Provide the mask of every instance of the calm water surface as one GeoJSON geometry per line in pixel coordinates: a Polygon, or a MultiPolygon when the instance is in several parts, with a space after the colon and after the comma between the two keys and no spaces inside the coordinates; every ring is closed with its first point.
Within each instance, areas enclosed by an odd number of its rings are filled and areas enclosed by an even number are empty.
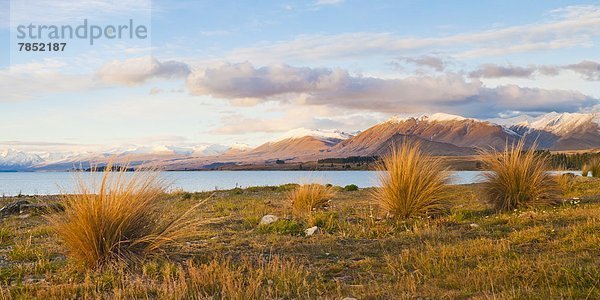
{"type": "MultiPolygon", "coordinates": [[[[350,184],[355,184],[361,187],[371,187],[377,185],[377,171],[318,171],[314,172],[306,171],[189,171],[175,172],[163,172],[159,175],[171,183],[171,189],[180,189],[191,192],[204,191],[209,191],[217,189],[228,189],[239,187],[278,185],[289,183],[307,183],[314,182],[344,186],[350,184]]],[[[46,172],[0,172],[0,195],[16,195],[20,193],[28,195],[58,194],[62,192],[73,192],[76,175],[89,179],[90,173],[46,172]]],[[[455,171],[453,175],[453,184],[464,184],[477,182],[481,180],[482,171],[455,171]]],[[[102,174],[96,174],[99,178],[102,174]]]]}

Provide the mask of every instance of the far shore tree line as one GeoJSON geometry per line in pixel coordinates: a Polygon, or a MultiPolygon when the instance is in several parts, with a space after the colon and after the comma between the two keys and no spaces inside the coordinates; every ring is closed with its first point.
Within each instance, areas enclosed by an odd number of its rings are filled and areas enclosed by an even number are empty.
{"type": "MultiPolygon", "coordinates": [[[[576,153],[567,154],[565,153],[552,153],[548,150],[538,150],[535,155],[541,155],[547,157],[550,165],[552,169],[579,170],[588,162],[594,159],[600,159],[600,152],[576,153]]],[[[319,164],[364,164],[379,163],[381,160],[380,156],[351,156],[344,158],[329,158],[321,159],[316,162],[319,164]]],[[[477,168],[483,168],[482,164],[477,164],[477,168]]]]}

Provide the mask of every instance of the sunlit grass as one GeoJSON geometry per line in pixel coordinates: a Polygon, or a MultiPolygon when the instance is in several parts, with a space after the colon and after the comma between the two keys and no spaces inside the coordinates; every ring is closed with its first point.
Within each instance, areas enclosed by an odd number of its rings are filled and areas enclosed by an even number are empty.
{"type": "Polygon", "coordinates": [[[594,158],[584,164],[582,168],[582,175],[586,178],[589,174],[593,177],[599,178],[600,176],[600,158],[594,158]]]}
{"type": "Polygon", "coordinates": [[[574,189],[576,183],[577,177],[575,174],[569,172],[565,172],[565,170],[560,170],[559,168],[559,174],[555,174],[555,179],[558,185],[559,186],[563,196],[570,194],[574,189]]]}
{"type": "Polygon", "coordinates": [[[405,142],[400,146],[391,148],[389,154],[384,156],[378,170],[381,171],[379,178],[380,186],[373,194],[374,199],[387,211],[392,215],[399,218],[406,218],[428,214],[438,214],[448,208],[447,195],[447,184],[450,180],[449,173],[444,166],[440,158],[431,157],[423,153],[419,144],[405,142]]]}
{"type": "Polygon", "coordinates": [[[158,177],[158,172],[146,171],[126,172],[124,167],[121,171],[113,171],[107,167],[99,184],[90,183],[80,177],[77,181],[77,193],[64,195],[65,212],[49,216],[50,222],[68,250],[69,255],[91,267],[98,267],[117,262],[129,263],[148,255],[157,254],[176,242],[192,236],[198,220],[190,214],[191,209],[177,214],[164,200],[165,184],[158,177]]]}
{"type": "Polygon", "coordinates": [[[536,144],[525,150],[525,143],[523,138],[516,145],[506,146],[503,151],[485,150],[480,152],[480,159],[487,167],[489,172],[484,173],[483,193],[488,203],[492,205],[496,210],[505,211],[540,204],[547,204],[556,200],[560,192],[558,184],[552,175],[548,173],[550,169],[547,158],[534,152],[536,144]]]}
{"type": "MultiPolygon", "coordinates": [[[[303,232],[307,225],[304,220],[288,219],[290,204],[284,189],[262,188],[244,189],[241,195],[230,190],[215,194],[197,214],[215,222],[199,227],[199,238],[190,238],[176,247],[177,255],[169,257],[153,256],[129,267],[88,269],[65,258],[64,249],[54,233],[44,233],[48,226],[42,215],[23,218],[15,216],[3,220],[2,227],[11,228],[10,237],[0,249],[0,299],[343,299],[347,297],[359,299],[405,299],[410,298],[529,299],[533,298],[596,299],[600,296],[598,285],[600,256],[598,251],[600,218],[599,178],[578,178],[571,196],[578,199],[556,207],[495,213],[480,201],[479,184],[449,186],[448,197],[454,206],[450,212],[434,218],[414,218],[398,220],[384,218],[385,212],[369,198],[372,188],[337,193],[326,210],[312,213],[316,225],[323,230],[307,238],[303,232]],[[267,213],[283,217],[271,227],[258,227],[258,220],[267,213]],[[252,217],[250,227],[243,222],[252,217]],[[215,208],[227,207],[223,212],[215,208]]],[[[192,193],[188,201],[175,194],[165,194],[165,199],[183,212],[198,199],[205,199],[211,193],[192,193]]],[[[40,202],[55,200],[41,196],[40,202]]]]}
{"type": "Polygon", "coordinates": [[[336,190],[334,187],[313,183],[309,184],[298,185],[296,188],[288,192],[287,198],[291,203],[293,216],[300,218],[305,218],[318,209],[325,207],[328,203],[336,194],[336,190]]]}

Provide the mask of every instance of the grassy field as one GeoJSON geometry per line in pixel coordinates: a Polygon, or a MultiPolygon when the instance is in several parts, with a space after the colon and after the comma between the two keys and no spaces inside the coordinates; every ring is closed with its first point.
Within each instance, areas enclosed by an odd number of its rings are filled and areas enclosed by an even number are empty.
{"type": "MultiPolygon", "coordinates": [[[[551,207],[496,213],[481,201],[478,185],[452,186],[452,210],[436,219],[426,218],[395,221],[387,218],[370,196],[372,190],[339,191],[326,210],[318,212],[307,221],[293,219],[291,205],[284,196],[293,185],[216,191],[200,211],[202,219],[211,221],[199,227],[196,237],[168,251],[168,257],[151,257],[129,268],[116,266],[95,271],[87,269],[66,256],[66,251],[44,216],[35,214],[12,216],[0,221],[0,299],[137,298],[186,299],[222,298],[227,299],[341,299],[348,297],[363,299],[433,298],[458,299],[600,299],[600,179],[579,177],[562,204],[551,207]],[[267,226],[258,226],[261,217],[267,214],[277,215],[281,219],[267,226]],[[304,236],[304,229],[316,225],[321,229],[316,235],[304,236]]],[[[162,198],[183,211],[208,197],[211,193],[173,193],[162,198]]],[[[61,201],[57,196],[25,197],[28,201],[45,203],[61,201]]],[[[17,198],[2,198],[0,205],[14,202],[17,198]]]]}

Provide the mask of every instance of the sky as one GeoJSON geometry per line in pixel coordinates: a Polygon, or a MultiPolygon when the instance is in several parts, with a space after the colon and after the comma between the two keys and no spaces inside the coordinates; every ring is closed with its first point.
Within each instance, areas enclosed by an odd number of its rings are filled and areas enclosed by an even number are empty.
{"type": "Polygon", "coordinates": [[[597,1],[361,1],[345,0],[269,1],[172,1],[122,0],[40,1],[34,6],[30,1],[0,0],[0,147],[36,151],[84,151],[141,145],[247,144],[253,147],[295,128],[363,130],[396,114],[429,113],[441,112],[482,119],[507,118],[525,114],[534,116],[549,112],[594,112],[600,110],[600,6],[597,1]],[[78,26],[85,21],[103,28],[132,23],[147,27],[147,38],[116,39],[98,38],[91,46],[88,39],[52,39],[46,34],[43,39],[17,38],[19,25],[78,26]],[[65,52],[20,52],[18,42],[42,42],[67,42],[65,52]]]}

